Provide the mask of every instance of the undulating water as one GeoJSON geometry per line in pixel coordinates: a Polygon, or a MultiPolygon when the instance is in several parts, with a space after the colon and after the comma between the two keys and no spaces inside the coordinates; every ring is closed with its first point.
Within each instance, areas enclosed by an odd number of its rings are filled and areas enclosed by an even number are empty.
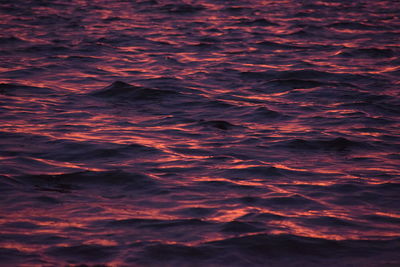
{"type": "Polygon", "coordinates": [[[400,89],[400,1],[336,0],[307,1],[285,0],[112,1],[100,0],[2,0],[0,7],[0,266],[9,266],[352,266],[400,266],[400,89]]]}

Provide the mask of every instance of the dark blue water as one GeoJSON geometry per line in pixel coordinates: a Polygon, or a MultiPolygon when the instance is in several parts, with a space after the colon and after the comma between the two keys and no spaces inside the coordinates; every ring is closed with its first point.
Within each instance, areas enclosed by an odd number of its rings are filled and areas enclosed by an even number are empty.
{"type": "Polygon", "coordinates": [[[400,266],[400,260],[400,94],[400,37],[400,2],[395,0],[377,1],[296,1],[292,0],[258,1],[201,0],[197,1],[151,1],[18,0],[0,2],[0,266],[400,266]]]}

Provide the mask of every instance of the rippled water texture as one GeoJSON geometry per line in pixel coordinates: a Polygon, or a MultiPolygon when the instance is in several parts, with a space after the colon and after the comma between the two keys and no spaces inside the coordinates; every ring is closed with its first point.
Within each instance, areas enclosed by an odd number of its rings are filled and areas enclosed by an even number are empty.
{"type": "Polygon", "coordinates": [[[210,0],[188,1],[15,0],[0,2],[0,204],[0,261],[3,266],[273,266],[400,266],[400,134],[400,67],[400,2],[395,0],[378,1],[356,0],[297,1],[293,0],[257,1],[210,0]]]}

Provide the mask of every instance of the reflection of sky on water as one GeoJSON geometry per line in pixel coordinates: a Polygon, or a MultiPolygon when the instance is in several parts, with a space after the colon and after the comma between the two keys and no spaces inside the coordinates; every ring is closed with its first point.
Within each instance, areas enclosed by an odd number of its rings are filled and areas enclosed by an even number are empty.
{"type": "MultiPolygon", "coordinates": [[[[353,254],[358,246],[375,257],[373,262],[384,263],[392,258],[391,249],[398,243],[345,243],[350,239],[374,240],[398,238],[400,215],[397,208],[399,181],[399,145],[398,46],[399,6],[395,1],[366,2],[318,1],[195,1],[189,2],[159,1],[60,1],[24,1],[1,3],[0,116],[0,190],[2,194],[0,244],[6,264],[102,263],[119,265],[137,262],[141,265],[160,263],[152,255],[172,253],[167,263],[220,265],[228,255],[229,248],[238,250],[238,266],[249,262],[259,266],[265,259],[260,255],[271,248],[260,248],[261,254],[253,255],[229,238],[241,237],[252,244],[278,242],[307,246],[306,237],[319,238],[316,244],[334,255],[345,252],[327,245],[328,240],[341,240],[340,245],[348,250],[349,262],[365,265],[366,260],[353,254]],[[183,248],[174,245],[193,246],[195,257],[189,257],[183,248]],[[97,259],[95,251],[100,251],[104,256],[97,259]],[[221,240],[218,245],[206,243],[221,240]],[[373,250],[379,245],[383,251],[373,250]]],[[[295,251],[285,251],[300,261],[309,261],[295,251]]],[[[277,257],[271,264],[291,265],[277,257]]]]}

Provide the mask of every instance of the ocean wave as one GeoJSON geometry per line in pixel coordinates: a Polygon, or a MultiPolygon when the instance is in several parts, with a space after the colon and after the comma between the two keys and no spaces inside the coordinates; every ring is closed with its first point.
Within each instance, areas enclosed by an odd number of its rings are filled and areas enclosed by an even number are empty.
{"type": "Polygon", "coordinates": [[[200,0],[196,1],[149,0],[131,1],[51,1],[22,0],[18,1],[0,1],[0,125],[0,263],[5,266],[288,266],[399,266],[399,234],[399,118],[400,114],[398,50],[399,9],[393,0],[375,1],[251,1],[200,0]]]}

